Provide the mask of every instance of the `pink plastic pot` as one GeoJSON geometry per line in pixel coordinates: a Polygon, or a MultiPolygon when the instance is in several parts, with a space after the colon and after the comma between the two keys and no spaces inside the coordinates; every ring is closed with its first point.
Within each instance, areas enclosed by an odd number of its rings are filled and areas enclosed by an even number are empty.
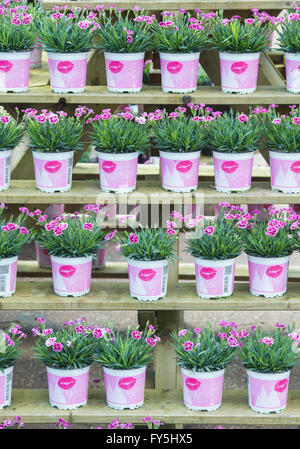
{"type": "Polygon", "coordinates": [[[237,54],[222,52],[220,52],[221,83],[222,91],[225,93],[234,93],[247,94],[256,92],[259,62],[260,53],[253,53],[237,54]]]}
{"type": "Polygon", "coordinates": [[[128,409],[135,409],[141,407],[144,403],[145,380],[146,370],[146,366],[137,369],[127,370],[114,370],[103,367],[106,396],[107,405],[111,408],[119,410],[128,409]]]}
{"type": "Polygon", "coordinates": [[[168,260],[148,261],[141,261],[128,259],[128,270],[130,294],[131,297],[136,298],[141,301],[154,301],[166,296],[167,292],[168,274],[168,260]]]}
{"type": "Polygon", "coordinates": [[[162,88],[163,92],[185,93],[194,91],[197,89],[197,85],[200,53],[188,53],[184,54],[178,53],[160,53],[161,76],[162,88]]]}
{"type": "Polygon", "coordinates": [[[47,249],[42,249],[36,242],[35,244],[35,248],[38,265],[40,268],[44,268],[48,269],[51,268],[51,258],[47,249]]]}
{"type": "Polygon", "coordinates": [[[300,93],[300,53],[285,53],[286,80],[287,91],[291,92],[292,93],[300,93]]]}
{"type": "Polygon", "coordinates": [[[117,154],[98,152],[99,167],[100,175],[100,188],[105,192],[109,192],[124,193],[131,192],[136,189],[137,168],[138,160],[138,152],[117,154]]]}
{"type": "Polygon", "coordinates": [[[8,189],[10,185],[11,160],[12,150],[1,151],[0,149],[0,191],[3,191],[8,189]]]}
{"type": "Polygon", "coordinates": [[[16,255],[15,257],[7,258],[0,259],[0,297],[10,297],[15,293],[16,289],[16,282],[17,268],[18,258],[16,255]]]}
{"type": "Polygon", "coordinates": [[[145,52],[135,53],[112,53],[104,52],[105,60],[107,84],[108,91],[121,93],[124,92],[140,92],[142,88],[144,61],[145,52]]]}
{"type": "Polygon", "coordinates": [[[99,249],[97,252],[97,258],[95,259],[93,259],[93,266],[92,264],[93,269],[101,269],[105,267],[106,258],[107,254],[107,248],[102,248],[104,249],[99,249]]]}
{"type": "Polygon", "coordinates": [[[50,405],[59,409],[68,410],[72,410],[87,405],[88,394],[89,374],[90,367],[86,367],[81,369],[68,370],[46,367],[47,371],[49,398],[50,405]]]}
{"type": "Polygon", "coordinates": [[[35,176],[37,190],[38,189],[42,191],[51,193],[56,192],[65,192],[71,189],[72,184],[73,152],[74,151],[58,153],[49,153],[32,151],[33,157],[35,176]]]}
{"type": "Polygon", "coordinates": [[[194,258],[195,263],[196,283],[197,295],[202,298],[224,298],[232,295],[234,288],[234,282],[236,258],[215,261],[196,258],[194,258]]]}
{"type": "Polygon", "coordinates": [[[250,290],[251,294],[255,296],[263,296],[269,298],[279,297],[284,295],[287,287],[287,283],[289,260],[290,256],[274,258],[268,258],[256,257],[248,255],[249,276],[250,290]]]}
{"type": "Polygon", "coordinates": [[[2,371],[0,369],[0,409],[2,409],[5,407],[10,406],[11,402],[12,383],[13,373],[13,366],[8,368],[7,368],[2,371]]]}
{"type": "Polygon", "coordinates": [[[224,368],[223,370],[208,372],[196,372],[183,368],[182,369],[182,375],[183,393],[184,405],[189,409],[195,411],[212,411],[216,410],[221,406],[224,380],[224,368]]]}
{"type": "Polygon", "coordinates": [[[50,77],[50,85],[53,92],[58,93],[81,93],[85,91],[86,83],[87,64],[88,52],[80,53],[53,53],[48,52],[48,58],[50,77]]]}
{"type": "Polygon", "coordinates": [[[30,58],[30,51],[26,52],[0,52],[0,92],[14,92],[18,93],[27,91],[29,87],[30,58]]]}
{"type": "Polygon", "coordinates": [[[51,258],[52,272],[54,288],[55,293],[60,296],[71,296],[76,297],[85,295],[89,293],[90,289],[92,265],[92,257],[70,258],[66,258],[54,256],[50,256],[51,258]]]}
{"type": "Polygon", "coordinates": [[[214,170],[216,191],[228,193],[235,192],[243,192],[248,191],[251,187],[251,182],[254,152],[251,152],[238,154],[234,153],[222,153],[214,151],[213,150],[214,170]]]}
{"type": "Polygon", "coordinates": [[[37,68],[41,67],[42,63],[42,44],[36,41],[30,55],[30,68],[37,68]]]}
{"type": "Polygon", "coordinates": [[[290,371],[282,373],[261,373],[247,370],[248,389],[248,396],[249,406],[253,411],[266,414],[269,413],[278,413],[286,409],[288,394],[288,390],[290,374],[290,371]]]}
{"type": "Polygon", "coordinates": [[[200,156],[201,152],[200,151],[187,153],[171,152],[160,151],[160,168],[162,183],[162,187],[166,190],[170,190],[176,192],[189,192],[197,189],[198,185],[198,180],[200,156]]]}
{"type": "Polygon", "coordinates": [[[271,186],[272,190],[278,190],[282,192],[289,193],[300,193],[300,153],[284,153],[269,151],[270,157],[271,179],[271,186]]]}

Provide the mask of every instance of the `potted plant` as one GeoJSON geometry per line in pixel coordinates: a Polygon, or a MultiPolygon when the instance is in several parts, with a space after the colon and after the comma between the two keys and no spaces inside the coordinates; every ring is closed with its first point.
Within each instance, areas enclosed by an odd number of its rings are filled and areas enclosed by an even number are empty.
{"type": "Polygon", "coordinates": [[[35,345],[35,358],[42,362],[46,367],[48,380],[49,400],[51,406],[60,409],[67,410],[71,410],[87,405],[88,396],[89,370],[94,358],[99,341],[99,329],[84,324],[86,317],[75,321],[71,320],[65,323],[64,327],[60,328],[55,331],[51,328],[46,328],[44,317],[37,318],[38,326],[32,329],[33,334],[36,338],[35,345]]]}
{"type": "Polygon", "coordinates": [[[194,231],[186,240],[187,246],[186,251],[194,257],[196,280],[197,295],[202,298],[210,298],[214,299],[227,297],[232,295],[234,288],[234,281],[236,258],[242,253],[242,241],[241,237],[237,231],[243,219],[242,215],[231,209],[226,208],[226,215],[224,206],[216,218],[212,219],[206,219],[197,224],[194,231]]]}
{"type": "Polygon", "coordinates": [[[128,11],[126,15],[122,16],[123,9],[118,8],[116,9],[110,8],[109,12],[103,11],[97,23],[96,32],[98,43],[98,47],[104,52],[106,71],[107,85],[108,91],[121,93],[124,92],[140,92],[142,88],[145,51],[152,49],[152,40],[151,25],[155,17],[146,15],[142,12],[134,10],[134,18],[131,17],[131,11],[128,11]]]}
{"type": "Polygon", "coordinates": [[[213,117],[208,117],[206,111],[201,107],[194,109],[199,105],[191,105],[192,116],[186,114],[187,109],[180,107],[170,114],[166,112],[156,111],[151,118],[151,123],[153,131],[153,139],[156,147],[158,148],[160,156],[160,168],[162,183],[162,187],[166,190],[170,190],[176,192],[188,192],[197,189],[201,149],[207,145],[207,122],[213,117]]]}
{"type": "Polygon", "coordinates": [[[124,334],[115,328],[100,330],[98,334],[100,338],[96,360],[103,368],[106,394],[106,402],[109,407],[117,410],[134,409],[141,407],[144,403],[145,378],[147,365],[153,361],[153,349],[160,340],[155,334],[155,328],[147,322],[144,330],[140,330],[138,325],[134,330],[129,326],[124,334]]]}
{"type": "Polygon", "coordinates": [[[254,411],[260,413],[278,413],[285,410],[287,403],[290,372],[294,365],[298,363],[299,353],[298,345],[300,336],[290,328],[286,329],[284,324],[276,323],[275,329],[267,331],[263,331],[260,327],[252,326],[248,336],[239,351],[239,355],[247,371],[249,407],[254,411]]]}
{"type": "Polygon", "coordinates": [[[221,87],[223,92],[228,93],[234,93],[247,94],[255,92],[257,83],[258,69],[260,53],[268,46],[270,36],[273,31],[275,26],[269,21],[261,20],[255,13],[254,18],[247,18],[243,20],[234,16],[230,19],[224,19],[221,10],[214,20],[214,26],[212,32],[212,48],[219,50],[221,73],[221,87]]]}
{"type": "Polygon", "coordinates": [[[173,340],[171,344],[174,348],[178,361],[178,365],[181,366],[184,404],[189,410],[196,411],[214,411],[221,407],[225,369],[235,354],[239,346],[242,337],[241,333],[236,330],[237,325],[223,320],[219,325],[219,329],[214,331],[209,323],[206,328],[184,329],[181,330],[177,333],[172,331],[171,336],[173,340]]]}
{"type": "Polygon", "coordinates": [[[19,351],[18,348],[21,342],[22,338],[26,338],[28,336],[21,331],[21,326],[15,324],[11,324],[9,328],[0,334],[0,404],[0,409],[3,409],[5,407],[10,406],[11,402],[12,382],[13,374],[13,369],[16,361],[19,355],[19,351]]]}
{"type": "Polygon", "coordinates": [[[50,85],[53,92],[58,93],[80,93],[84,92],[86,85],[87,62],[88,54],[93,46],[93,22],[86,17],[85,8],[78,11],[73,9],[71,15],[58,12],[50,12],[46,14],[40,24],[40,41],[47,52],[49,65],[50,79],[50,85]]]}
{"type": "Polygon", "coordinates": [[[258,118],[255,114],[248,115],[238,112],[234,113],[232,109],[228,112],[216,117],[210,124],[208,131],[208,135],[209,145],[213,151],[215,182],[216,190],[220,192],[230,193],[235,192],[243,192],[248,191],[251,187],[251,181],[254,153],[259,147],[259,143],[262,132],[262,128],[258,118]]]}
{"type": "Polygon", "coordinates": [[[33,22],[33,17],[22,10],[20,6],[12,9],[18,12],[11,12],[1,6],[0,24],[0,92],[26,92],[29,87],[30,53],[33,47],[36,36],[35,28],[33,22]]]}
{"type": "Polygon", "coordinates": [[[136,298],[141,301],[154,301],[159,299],[165,297],[167,293],[168,271],[169,259],[175,258],[174,245],[178,232],[175,228],[169,228],[166,230],[159,228],[141,228],[134,229],[130,232],[125,231],[116,237],[117,243],[117,250],[128,260],[129,289],[131,297],[136,298]]]}
{"type": "Polygon", "coordinates": [[[96,115],[90,122],[93,129],[90,134],[92,143],[95,147],[98,153],[100,177],[100,186],[103,191],[107,192],[124,193],[133,191],[136,187],[138,156],[150,147],[150,131],[145,117],[135,117],[127,110],[124,112],[112,115],[109,109],[104,109],[100,115],[96,115]]]}
{"type": "Polygon", "coordinates": [[[214,16],[213,12],[204,16],[196,12],[196,17],[192,17],[190,13],[186,14],[184,10],[176,15],[170,12],[163,12],[163,21],[155,23],[153,39],[155,50],[160,53],[161,75],[162,88],[163,92],[185,93],[196,91],[197,85],[200,52],[209,44],[209,29],[210,27],[208,18],[214,16]]]}
{"type": "Polygon", "coordinates": [[[83,107],[78,107],[74,116],[69,116],[63,111],[54,112],[44,110],[39,115],[35,109],[28,110],[26,129],[30,140],[28,146],[32,151],[36,183],[36,188],[44,192],[65,192],[71,189],[72,183],[72,179],[73,157],[74,151],[83,149],[83,145],[80,141],[84,133],[85,120],[87,116],[87,110],[83,107]]]}

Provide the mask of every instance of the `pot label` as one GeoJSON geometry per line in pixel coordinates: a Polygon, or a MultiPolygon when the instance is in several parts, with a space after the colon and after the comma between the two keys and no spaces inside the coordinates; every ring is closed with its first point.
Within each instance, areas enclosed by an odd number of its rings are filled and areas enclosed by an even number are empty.
{"type": "Polygon", "coordinates": [[[121,389],[125,390],[129,390],[133,388],[135,386],[137,379],[133,377],[125,377],[127,378],[123,378],[118,381],[118,385],[121,389]]]}
{"type": "Polygon", "coordinates": [[[106,160],[102,162],[102,168],[105,173],[110,173],[114,172],[117,166],[117,164],[112,161],[111,161],[106,160]]]}
{"type": "Polygon", "coordinates": [[[124,64],[122,62],[118,61],[111,61],[109,64],[109,69],[112,73],[116,74],[123,70],[124,64]]]}
{"type": "Polygon", "coordinates": [[[66,278],[68,278],[74,275],[76,271],[76,267],[74,267],[70,265],[63,265],[59,267],[59,271],[60,275],[66,278]]]}
{"type": "Polygon", "coordinates": [[[176,164],[176,170],[180,172],[181,173],[185,173],[189,172],[192,168],[193,166],[193,162],[189,160],[184,160],[186,161],[181,161],[176,164]]]}
{"type": "Polygon", "coordinates": [[[174,62],[169,62],[167,65],[167,71],[172,74],[176,74],[180,72],[182,70],[183,66],[183,64],[177,61],[172,61],[174,62]]]}
{"type": "Polygon", "coordinates": [[[186,387],[190,390],[193,391],[197,390],[201,386],[201,382],[197,379],[195,378],[186,378],[185,383],[186,387]]]}
{"type": "Polygon", "coordinates": [[[278,392],[282,392],[285,391],[288,386],[289,382],[289,381],[288,377],[277,382],[274,387],[274,390],[278,392]]]}
{"type": "Polygon", "coordinates": [[[58,161],[49,161],[45,163],[44,168],[47,172],[52,174],[57,172],[58,171],[59,171],[62,166],[62,163],[58,161]]]}
{"type": "Polygon", "coordinates": [[[222,163],[221,167],[224,172],[228,174],[234,173],[237,169],[238,169],[239,165],[236,161],[226,161],[222,163]]]}
{"type": "Polygon", "coordinates": [[[74,65],[72,62],[68,61],[62,61],[57,64],[57,70],[61,73],[66,74],[70,72],[73,69],[74,65]]]}
{"type": "Polygon", "coordinates": [[[246,62],[240,61],[238,62],[236,62],[231,65],[231,71],[236,74],[240,74],[244,73],[247,69],[248,68],[248,64],[246,62]]]}
{"type": "Polygon", "coordinates": [[[290,170],[297,174],[300,173],[300,161],[296,161],[291,165],[290,170]]]}
{"type": "Polygon", "coordinates": [[[74,387],[77,381],[75,378],[69,377],[63,377],[58,380],[58,386],[62,389],[64,390],[68,390],[74,387]]]}
{"type": "Polygon", "coordinates": [[[283,270],[283,267],[280,265],[273,265],[275,266],[270,266],[266,271],[267,276],[271,277],[272,278],[276,278],[280,276],[283,270]]]}
{"type": "Polygon", "coordinates": [[[13,64],[9,61],[5,60],[1,60],[0,63],[0,71],[6,73],[10,71],[13,66],[13,64]]]}

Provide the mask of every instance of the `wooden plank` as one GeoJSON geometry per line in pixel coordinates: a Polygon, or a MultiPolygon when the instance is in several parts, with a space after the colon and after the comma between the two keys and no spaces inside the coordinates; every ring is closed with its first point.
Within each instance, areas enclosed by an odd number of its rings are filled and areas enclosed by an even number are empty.
{"type": "Polygon", "coordinates": [[[272,86],[285,87],[285,80],[279,71],[275,66],[268,54],[263,51],[260,56],[259,66],[258,79],[258,85],[265,84],[265,80],[272,86]]]}

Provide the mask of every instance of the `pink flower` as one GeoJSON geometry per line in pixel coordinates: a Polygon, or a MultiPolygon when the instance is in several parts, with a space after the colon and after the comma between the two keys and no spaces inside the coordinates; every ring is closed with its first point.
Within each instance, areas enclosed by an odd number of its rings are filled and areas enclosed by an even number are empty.
{"type": "Polygon", "coordinates": [[[50,335],[53,331],[53,329],[49,328],[50,329],[45,329],[42,331],[42,335],[45,336],[50,335]]]}
{"type": "Polygon", "coordinates": [[[274,227],[268,227],[266,233],[264,233],[268,236],[272,236],[272,237],[276,235],[279,231],[279,229],[274,227]]]}
{"type": "Polygon", "coordinates": [[[286,326],[285,325],[278,322],[276,322],[275,327],[284,329],[286,326]]]}
{"type": "Polygon", "coordinates": [[[61,352],[63,348],[63,347],[62,343],[58,342],[55,342],[52,347],[54,352],[61,352]]]}
{"type": "Polygon", "coordinates": [[[58,122],[59,120],[59,118],[57,114],[52,114],[54,115],[50,115],[48,119],[49,121],[49,123],[54,124],[58,122]]]}
{"type": "Polygon", "coordinates": [[[106,242],[111,239],[114,238],[114,237],[117,232],[116,228],[113,232],[107,234],[104,239],[105,239],[106,242]]]}
{"type": "Polygon", "coordinates": [[[96,338],[102,338],[104,334],[102,330],[103,329],[97,328],[96,327],[93,331],[93,336],[96,338]]]}
{"type": "Polygon", "coordinates": [[[61,227],[58,225],[53,231],[56,236],[57,236],[61,235],[63,231],[61,227]]]}
{"type": "Polygon", "coordinates": [[[184,348],[186,352],[191,351],[194,347],[194,343],[190,341],[186,341],[184,344],[184,348]]]}
{"type": "Polygon", "coordinates": [[[133,244],[137,244],[139,240],[138,236],[133,233],[132,232],[129,236],[129,243],[133,244]]]}
{"type": "Polygon", "coordinates": [[[244,114],[240,114],[238,117],[238,119],[241,123],[249,121],[248,120],[248,116],[244,114]]]}
{"type": "Polygon", "coordinates": [[[238,345],[238,341],[235,337],[231,336],[227,339],[227,341],[229,346],[232,347],[237,347],[238,345]]]}
{"type": "Polygon", "coordinates": [[[39,114],[41,115],[37,115],[36,114],[35,119],[38,123],[45,123],[47,119],[47,116],[44,114],[39,114]]]}
{"type": "Polygon", "coordinates": [[[53,345],[55,342],[57,338],[55,337],[51,338],[50,338],[46,340],[45,345],[48,347],[53,346],[53,345]]]}
{"type": "Polygon", "coordinates": [[[131,332],[131,335],[133,339],[141,339],[142,333],[143,332],[138,331],[135,331],[131,332]]]}
{"type": "Polygon", "coordinates": [[[202,329],[200,328],[195,328],[193,331],[198,334],[202,332],[202,329]]]}
{"type": "Polygon", "coordinates": [[[155,346],[157,342],[156,341],[154,338],[150,337],[151,338],[148,338],[145,340],[147,344],[153,347],[155,346]]]}
{"type": "Polygon", "coordinates": [[[19,226],[14,223],[7,223],[8,229],[11,231],[15,231],[13,230],[19,229],[19,226]]]}
{"type": "Polygon", "coordinates": [[[29,232],[27,228],[25,227],[20,227],[19,230],[21,234],[29,234],[29,232]]]}
{"type": "Polygon", "coordinates": [[[176,230],[172,228],[168,228],[166,232],[167,232],[167,234],[171,236],[172,235],[176,234],[176,230]]]}
{"type": "Polygon", "coordinates": [[[245,18],[245,23],[248,24],[253,24],[255,21],[255,19],[251,18],[247,18],[246,20],[245,18]]]}
{"type": "Polygon", "coordinates": [[[91,23],[87,20],[83,20],[85,21],[78,22],[78,26],[82,29],[85,29],[89,28],[90,24],[91,23]]]}
{"type": "Polygon", "coordinates": [[[8,116],[0,116],[0,122],[3,122],[1,123],[6,124],[10,122],[10,117],[8,116]]]}
{"type": "Polygon", "coordinates": [[[215,229],[213,226],[209,226],[204,229],[204,233],[208,235],[212,235],[214,233],[215,229]]]}
{"type": "Polygon", "coordinates": [[[273,119],[272,122],[273,124],[277,125],[281,123],[281,119],[279,118],[275,118],[277,119],[273,119]]]}
{"type": "Polygon", "coordinates": [[[241,219],[238,223],[238,227],[241,229],[243,229],[247,227],[248,226],[248,222],[247,219],[241,219]]]}
{"type": "Polygon", "coordinates": [[[219,338],[222,339],[227,339],[227,333],[225,332],[222,333],[221,331],[220,333],[218,333],[219,338]]]}
{"type": "Polygon", "coordinates": [[[37,320],[38,323],[43,324],[47,321],[42,317],[38,317],[37,320]]]}
{"type": "Polygon", "coordinates": [[[183,329],[178,332],[178,336],[185,336],[187,332],[187,329],[183,329]]]}
{"type": "Polygon", "coordinates": [[[94,226],[92,223],[84,223],[83,225],[83,229],[86,230],[92,230],[94,226]]]}

